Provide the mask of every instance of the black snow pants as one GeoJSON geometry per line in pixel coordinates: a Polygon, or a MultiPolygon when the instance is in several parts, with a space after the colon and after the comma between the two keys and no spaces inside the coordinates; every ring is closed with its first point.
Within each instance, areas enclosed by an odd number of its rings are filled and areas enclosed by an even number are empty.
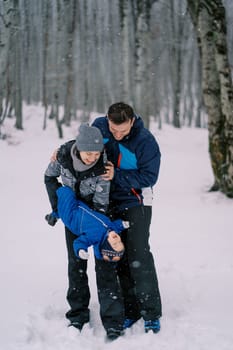
{"type": "MultiPolygon", "coordinates": [[[[98,296],[100,307],[100,315],[104,329],[115,328],[121,330],[123,329],[124,313],[124,307],[119,280],[117,274],[117,263],[106,262],[102,260],[95,259],[95,266],[97,286],[98,296]]],[[[73,241],[78,237],[66,228],[65,227],[67,248],[68,254],[68,274],[69,286],[67,294],[67,300],[71,309],[66,313],[66,317],[71,321],[78,321],[84,323],[89,322],[89,310],[90,292],[88,284],[87,269],[87,261],[76,258],[73,248],[73,241]]]]}
{"type": "Polygon", "coordinates": [[[89,322],[89,310],[90,292],[88,284],[87,267],[87,261],[85,260],[77,259],[73,247],[73,241],[78,237],[75,235],[65,226],[66,243],[67,247],[68,259],[68,280],[69,284],[67,294],[67,300],[70,306],[70,310],[66,313],[66,317],[72,322],[76,322],[85,323],[89,322]]]}
{"type": "Polygon", "coordinates": [[[130,221],[130,228],[123,233],[122,237],[126,250],[123,258],[118,265],[118,271],[124,299],[125,311],[126,318],[135,319],[143,318],[145,320],[151,320],[158,318],[162,315],[161,299],[160,295],[158,281],[153,256],[150,250],[149,241],[149,234],[152,212],[152,208],[149,206],[138,206],[125,210],[122,214],[122,219],[130,221]]]}
{"type": "Polygon", "coordinates": [[[124,314],[124,306],[122,294],[119,279],[117,273],[117,263],[109,262],[102,260],[95,259],[96,265],[95,265],[97,285],[98,292],[98,296],[100,307],[100,315],[103,325],[106,330],[109,328],[114,328],[119,330],[123,330],[124,314]]]}

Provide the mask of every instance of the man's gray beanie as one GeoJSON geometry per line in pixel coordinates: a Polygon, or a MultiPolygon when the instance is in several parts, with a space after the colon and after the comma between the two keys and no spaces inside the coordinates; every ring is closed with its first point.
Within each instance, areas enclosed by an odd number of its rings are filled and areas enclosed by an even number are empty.
{"type": "Polygon", "coordinates": [[[93,126],[89,126],[88,124],[81,124],[79,128],[79,133],[76,139],[76,146],[78,150],[78,151],[91,152],[102,152],[102,151],[104,147],[102,134],[98,128],[93,126]]]}

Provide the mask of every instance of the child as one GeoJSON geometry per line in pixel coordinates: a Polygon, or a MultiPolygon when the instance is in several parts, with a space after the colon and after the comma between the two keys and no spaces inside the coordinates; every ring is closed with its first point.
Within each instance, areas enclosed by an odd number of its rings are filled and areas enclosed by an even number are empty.
{"type": "Polygon", "coordinates": [[[102,259],[114,262],[120,260],[124,252],[124,246],[119,235],[120,232],[128,227],[128,223],[119,219],[119,220],[112,221],[106,216],[96,211],[92,210],[85,204],[81,201],[77,199],[73,190],[67,186],[63,186],[57,190],[58,204],[58,214],[66,227],[76,235],[79,236],[74,240],[73,245],[74,251],[77,257],[83,259],[88,259],[89,255],[87,251],[88,247],[92,245],[94,246],[94,253],[97,259],[102,259]]]}

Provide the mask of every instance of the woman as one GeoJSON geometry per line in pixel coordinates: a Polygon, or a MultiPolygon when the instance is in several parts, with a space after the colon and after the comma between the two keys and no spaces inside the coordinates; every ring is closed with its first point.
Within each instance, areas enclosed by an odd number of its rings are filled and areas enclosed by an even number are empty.
{"type": "MultiPolygon", "coordinates": [[[[111,172],[113,168],[108,165],[104,149],[103,138],[99,129],[86,124],[82,124],[79,129],[79,133],[76,139],[66,143],[60,147],[57,153],[56,160],[51,161],[45,172],[45,183],[52,209],[52,213],[46,216],[46,219],[50,225],[54,226],[58,218],[58,209],[57,189],[63,185],[70,187],[76,193],[77,198],[81,200],[91,208],[104,214],[107,213],[109,202],[110,179],[114,176],[111,172]],[[61,176],[62,184],[57,180],[61,176]]],[[[124,309],[121,292],[117,276],[116,266],[100,259],[95,259],[95,264],[97,284],[98,296],[100,304],[100,314],[103,325],[107,333],[107,338],[111,340],[115,339],[123,334],[124,309]]],[[[77,259],[73,247],[73,242],[78,237],[65,226],[66,241],[68,256],[68,272],[69,286],[67,294],[67,300],[70,306],[70,310],[65,315],[70,322],[70,326],[74,326],[81,331],[85,323],[89,323],[89,307],[90,293],[88,284],[87,269],[87,260],[81,259],[77,259]]]]}

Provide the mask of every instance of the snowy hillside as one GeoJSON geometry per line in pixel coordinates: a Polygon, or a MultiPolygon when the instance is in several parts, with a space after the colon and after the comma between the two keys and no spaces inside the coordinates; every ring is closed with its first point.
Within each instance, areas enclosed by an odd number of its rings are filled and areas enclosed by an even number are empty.
{"type": "Polygon", "coordinates": [[[6,350],[75,350],[80,349],[91,350],[118,349],[137,350],[145,349],[154,350],[228,350],[233,349],[233,299],[233,235],[233,201],[218,193],[208,193],[207,191],[213,180],[208,157],[207,130],[202,130],[185,128],[178,130],[167,126],[160,130],[153,124],[153,131],[161,147],[162,157],[162,164],[159,182],[155,189],[150,244],[155,257],[163,305],[162,329],[158,335],[144,333],[142,320],[140,321],[121,338],[111,343],[105,343],[105,332],[99,319],[93,257],[89,261],[89,276],[91,291],[91,323],[85,326],[81,334],[68,327],[64,315],[68,307],[65,299],[67,284],[67,264],[63,225],[59,222],[54,228],[48,226],[44,219],[45,214],[51,211],[43,182],[43,174],[53,150],[61,143],[75,136],[77,128],[65,130],[65,140],[57,140],[57,132],[51,120],[47,131],[42,131],[43,115],[40,107],[26,107],[25,131],[15,132],[10,124],[6,125],[6,132],[10,130],[13,136],[7,141],[0,141],[0,157],[1,161],[0,182],[0,215],[1,219],[0,252],[1,291],[0,306],[0,348],[6,350]]]}

